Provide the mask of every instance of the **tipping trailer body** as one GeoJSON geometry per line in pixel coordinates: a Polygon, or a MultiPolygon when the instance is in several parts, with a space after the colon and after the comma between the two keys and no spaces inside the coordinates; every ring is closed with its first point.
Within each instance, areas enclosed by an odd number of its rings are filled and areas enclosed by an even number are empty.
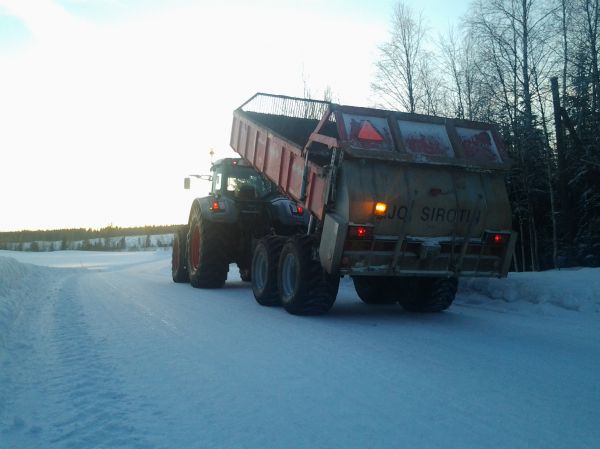
{"type": "Polygon", "coordinates": [[[511,213],[504,177],[510,164],[498,133],[491,124],[374,109],[344,106],[326,102],[258,93],[234,112],[231,139],[232,148],[279,187],[282,192],[305,207],[317,219],[320,263],[328,273],[356,276],[429,276],[446,277],[469,276],[507,276],[517,234],[511,231],[511,213]],[[374,211],[378,202],[385,205],[384,213],[374,211]]]}

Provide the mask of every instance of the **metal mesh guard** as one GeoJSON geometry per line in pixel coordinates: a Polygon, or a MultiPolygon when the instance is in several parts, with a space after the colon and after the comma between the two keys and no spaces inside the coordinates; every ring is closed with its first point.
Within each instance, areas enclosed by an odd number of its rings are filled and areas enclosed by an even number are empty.
{"type": "MultiPolygon", "coordinates": [[[[257,93],[239,108],[243,111],[285,116],[290,117],[320,120],[329,108],[331,103],[326,101],[261,93],[257,93]]],[[[333,113],[328,120],[335,121],[333,113]]]]}

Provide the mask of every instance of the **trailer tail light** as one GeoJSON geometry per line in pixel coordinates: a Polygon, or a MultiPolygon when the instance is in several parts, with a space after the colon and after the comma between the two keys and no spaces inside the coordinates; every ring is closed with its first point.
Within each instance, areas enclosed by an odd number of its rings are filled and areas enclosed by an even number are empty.
{"type": "Polygon", "coordinates": [[[487,244],[497,246],[505,245],[508,241],[510,237],[510,233],[500,232],[491,232],[487,231],[484,236],[484,240],[487,244]]]}
{"type": "Polygon", "coordinates": [[[387,211],[387,204],[383,202],[377,202],[374,207],[374,215],[378,217],[384,217],[387,211]]]}
{"type": "Polygon", "coordinates": [[[369,226],[349,226],[348,231],[348,239],[357,240],[372,240],[373,236],[373,227],[369,226]]]}
{"type": "Polygon", "coordinates": [[[344,251],[370,251],[373,241],[373,226],[368,226],[352,225],[348,227],[347,239],[344,244],[344,251]]]}
{"type": "Polygon", "coordinates": [[[226,211],[225,210],[224,203],[217,201],[212,201],[210,208],[211,211],[215,213],[222,212],[226,211]]]}

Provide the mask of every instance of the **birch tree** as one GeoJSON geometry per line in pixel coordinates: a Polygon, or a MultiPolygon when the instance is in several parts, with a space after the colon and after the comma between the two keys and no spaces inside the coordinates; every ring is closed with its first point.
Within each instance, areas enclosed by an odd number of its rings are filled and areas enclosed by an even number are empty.
{"type": "Polygon", "coordinates": [[[395,109],[407,111],[413,113],[418,111],[420,101],[422,101],[424,89],[419,71],[419,64],[423,58],[426,29],[422,13],[416,13],[401,1],[395,5],[392,17],[390,40],[380,46],[380,56],[376,64],[375,80],[371,83],[371,87],[381,104],[388,109],[395,109]]]}

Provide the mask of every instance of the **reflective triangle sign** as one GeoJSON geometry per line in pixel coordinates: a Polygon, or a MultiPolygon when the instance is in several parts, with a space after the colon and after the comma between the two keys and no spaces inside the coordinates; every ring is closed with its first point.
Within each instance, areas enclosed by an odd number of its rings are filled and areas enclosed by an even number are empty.
{"type": "Polygon", "coordinates": [[[362,124],[361,128],[357,135],[358,139],[363,140],[375,142],[383,142],[384,138],[368,120],[364,120],[362,124]]]}

